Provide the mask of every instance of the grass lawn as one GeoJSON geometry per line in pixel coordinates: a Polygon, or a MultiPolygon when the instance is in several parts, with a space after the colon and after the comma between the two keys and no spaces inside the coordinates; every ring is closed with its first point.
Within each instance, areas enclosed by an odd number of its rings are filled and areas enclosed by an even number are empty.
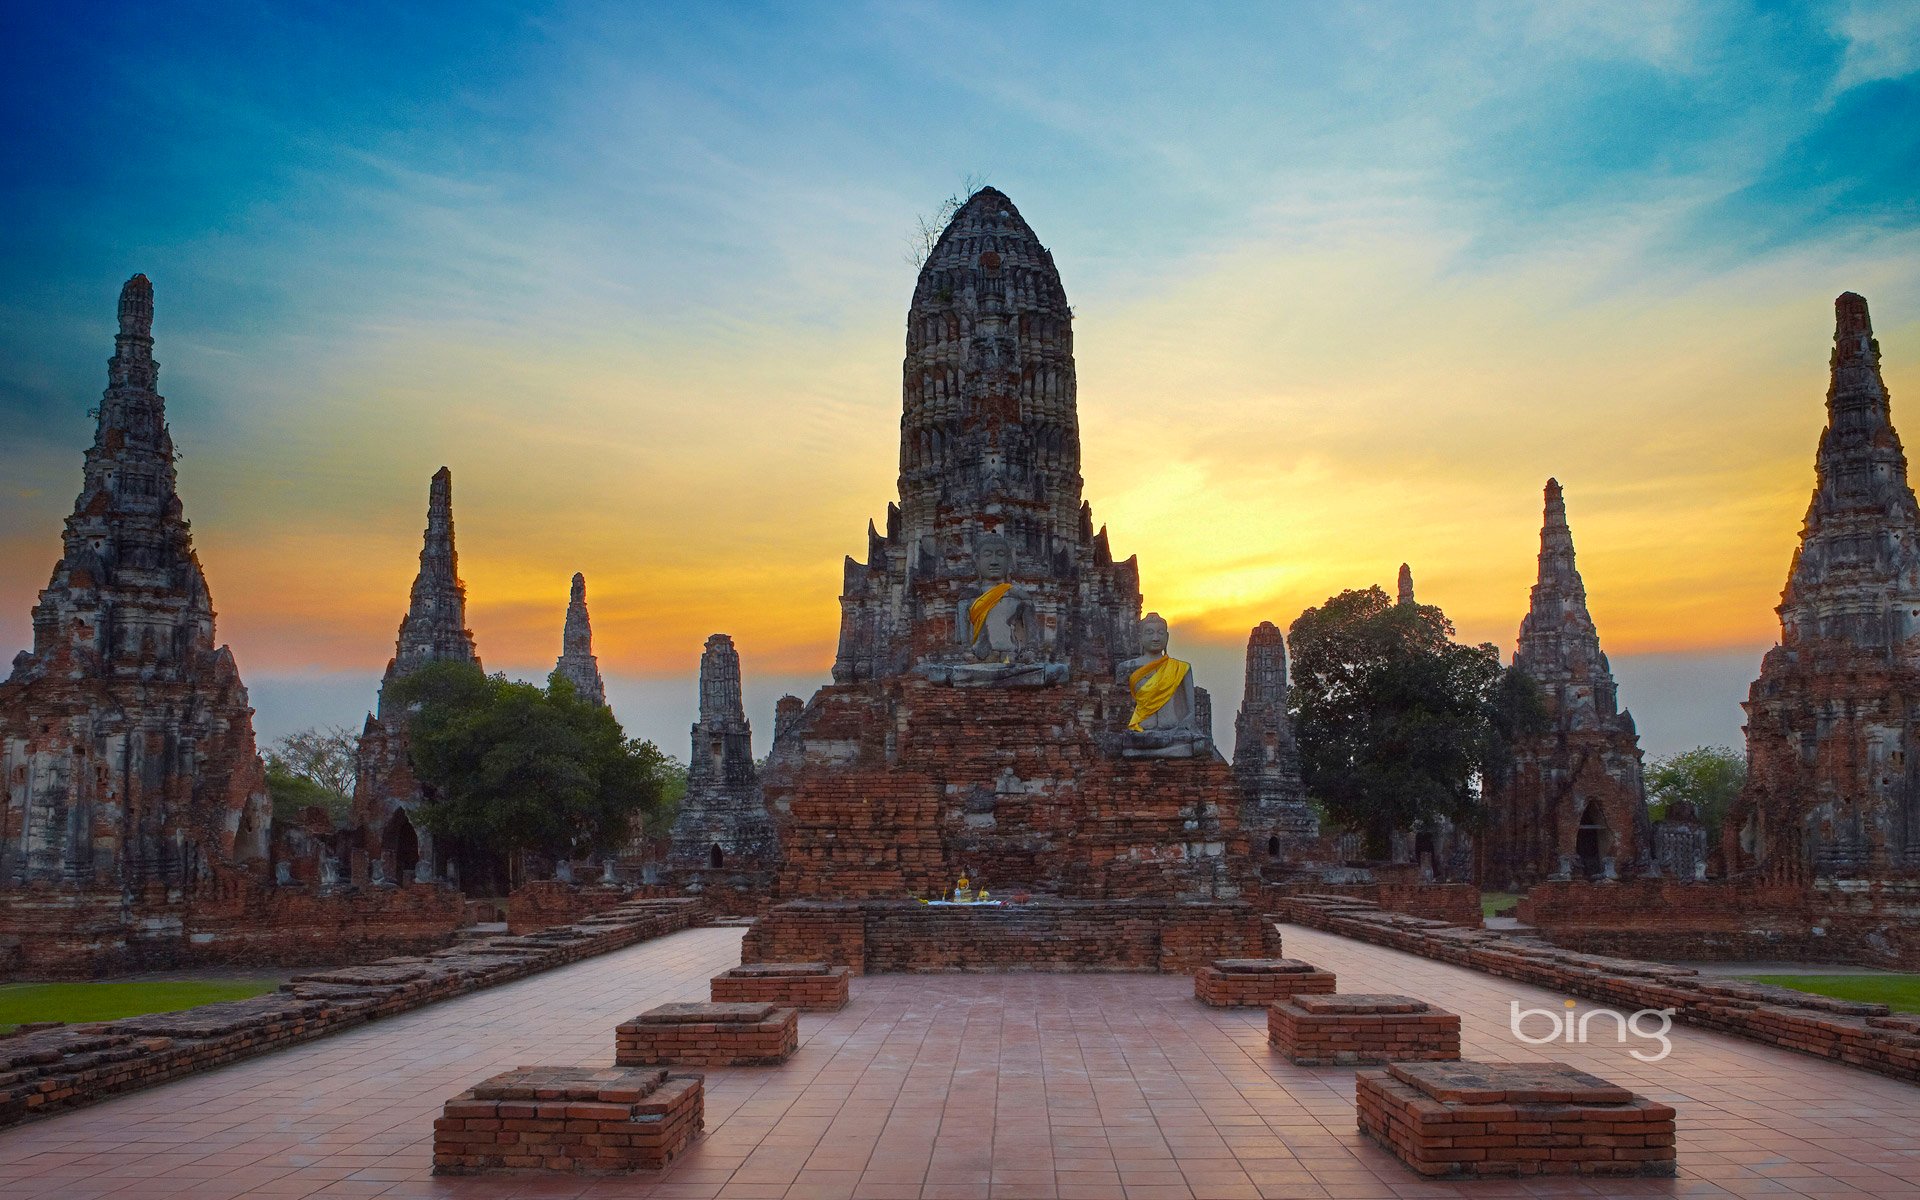
{"type": "Polygon", "coordinates": [[[1756,975],[1739,977],[1756,982],[1781,986],[1842,1000],[1885,1003],[1895,1012],[1920,1012],[1920,974],[1837,975],[1756,975]]]}
{"type": "Polygon", "coordinates": [[[1521,897],[1517,894],[1501,892],[1483,892],[1481,897],[1483,917],[1510,915],[1521,897]]]}
{"type": "Polygon", "coordinates": [[[273,979],[218,979],[214,980],[11,984],[0,986],[0,1032],[9,1031],[18,1024],[43,1021],[87,1022],[178,1010],[214,1002],[247,998],[275,990],[279,984],[273,979]]]}

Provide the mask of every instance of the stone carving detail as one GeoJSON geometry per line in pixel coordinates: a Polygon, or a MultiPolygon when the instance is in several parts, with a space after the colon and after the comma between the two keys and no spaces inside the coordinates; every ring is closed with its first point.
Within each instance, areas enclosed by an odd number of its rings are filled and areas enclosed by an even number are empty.
{"type": "Polygon", "coordinates": [[[600,707],[606,707],[604,683],[592,647],[592,634],[586,599],[586,585],[583,573],[576,573],[572,579],[570,600],[566,615],[563,639],[563,650],[552,673],[568,680],[580,697],[600,707]]]}
{"type": "Polygon", "coordinates": [[[368,716],[358,747],[353,816],[367,847],[372,854],[391,853],[400,874],[414,872],[421,857],[436,862],[430,835],[414,826],[406,812],[419,804],[422,792],[412,772],[406,741],[406,713],[389,696],[389,686],[431,662],[450,661],[481,665],[471,630],[466,629],[465,588],[458,576],[449,469],[443,466],[432,478],[419,570],[411,589],[409,607],[399,627],[395,653],[384,674],[375,713],[368,716]]]}
{"type": "Polygon", "coordinates": [[[1319,837],[1319,821],[1307,800],[1301,774],[1298,750],[1287,712],[1288,689],[1287,652],[1283,633],[1272,622],[1264,622],[1250,631],[1242,705],[1236,718],[1233,768],[1241,792],[1241,822],[1257,852],[1263,848],[1275,858],[1319,837]]]}
{"type": "Polygon", "coordinates": [[[705,643],[699,671],[699,718],[692,727],[687,789],[672,832],[668,869],[679,872],[763,870],[771,866],[779,852],[772,823],[761,798],[753,755],[751,727],[744,714],[740,658],[728,634],[713,634],[705,643]]]}
{"type": "Polygon", "coordinates": [[[1781,642],[1767,653],[1746,702],[1749,784],[1725,821],[1721,850],[1730,871],[1763,870],[1785,877],[1883,878],[1920,872],[1920,613],[1920,520],[1901,442],[1890,419],[1890,404],[1865,298],[1849,292],[1838,297],[1826,425],[1816,455],[1816,483],[1780,604],[1781,642]]]}
{"type": "Polygon", "coordinates": [[[1211,739],[1199,726],[1192,664],[1170,657],[1167,622],[1156,613],[1148,613],[1140,623],[1139,643],[1143,653],[1116,666],[1116,679],[1127,684],[1135,703],[1124,737],[1126,757],[1186,758],[1211,751],[1211,739]]]}
{"type": "Polygon", "coordinates": [[[0,887],[55,886],[112,894],[176,899],[209,881],[214,868],[257,863],[264,882],[271,815],[262,763],[256,752],[249,699],[230,650],[215,641],[215,614],[177,490],[174,452],[152,351],[153,289],[145,275],[135,275],[120,291],[116,343],[77,502],[65,524],[62,554],[32,613],[33,648],[18,655],[0,693],[0,783],[5,804],[0,831],[0,887]]]}
{"type": "Polygon", "coordinates": [[[1526,884],[1545,878],[1609,878],[1652,871],[1652,831],[1646,808],[1637,731],[1630,713],[1619,710],[1617,688],[1588,608],[1559,482],[1547,480],[1537,578],[1512,662],[1539,686],[1548,718],[1547,728],[1514,747],[1511,771],[1490,796],[1488,826],[1481,842],[1488,882],[1526,884]]]}

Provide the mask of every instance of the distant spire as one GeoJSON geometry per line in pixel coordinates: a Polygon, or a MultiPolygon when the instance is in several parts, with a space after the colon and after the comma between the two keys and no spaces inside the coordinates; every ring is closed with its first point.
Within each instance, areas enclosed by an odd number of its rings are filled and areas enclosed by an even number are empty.
{"type": "Polygon", "coordinates": [[[706,639],[699,670],[698,697],[701,724],[741,722],[745,720],[742,696],[740,659],[729,635],[717,633],[706,639]]]}
{"type": "Polygon", "coordinates": [[[1574,547],[1561,485],[1550,477],[1543,490],[1543,510],[1537,580],[1531,592],[1529,610],[1521,625],[1514,663],[1547,690],[1550,711],[1568,710],[1575,727],[1616,720],[1618,692],[1589,610],[1584,584],[1576,565],[1574,547]]]}
{"type": "Polygon", "coordinates": [[[382,684],[381,715],[385,716],[385,685],[430,662],[446,660],[480,663],[472,634],[466,627],[464,583],[458,577],[452,510],[451,471],[444,466],[431,478],[428,517],[419,559],[421,566],[411,589],[409,609],[400,626],[394,659],[390,662],[382,684]]]}
{"type": "Polygon", "coordinates": [[[1397,587],[1397,601],[1399,605],[1409,606],[1416,603],[1415,599],[1412,573],[1408,564],[1403,562],[1399,569],[1397,587]]]}
{"type": "Polygon", "coordinates": [[[566,614],[563,638],[563,651],[556,663],[555,673],[569,680],[578,695],[601,707],[606,704],[604,685],[592,648],[592,634],[586,599],[585,575],[576,572],[572,578],[570,602],[566,614]]]}

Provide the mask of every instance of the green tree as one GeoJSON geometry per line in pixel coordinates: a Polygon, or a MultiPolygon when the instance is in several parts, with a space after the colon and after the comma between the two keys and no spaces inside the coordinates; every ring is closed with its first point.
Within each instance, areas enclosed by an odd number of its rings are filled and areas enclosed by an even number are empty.
{"type": "Polygon", "coordinates": [[[292,821],[302,808],[315,805],[326,809],[337,825],[348,818],[355,779],[357,740],[354,734],[342,725],[317,726],[282,736],[263,755],[275,820],[292,821]]]}
{"type": "Polygon", "coordinates": [[[1651,817],[1655,820],[1664,819],[1676,803],[1684,802],[1692,805],[1708,831],[1710,844],[1717,844],[1723,819],[1746,783],[1747,767],[1744,755],[1722,746],[1704,746],[1656,760],[1646,769],[1645,778],[1651,817]]]}
{"type": "Polygon", "coordinates": [[[1443,817],[1457,824],[1472,824],[1477,814],[1477,781],[1499,766],[1511,731],[1526,724],[1538,702],[1523,677],[1509,683],[1493,645],[1466,646],[1453,641],[1454,628],[1437,606],[1396,604],[1380,587],[1347,591],[1304,613],[1291,627],[1291,706],[1307,789],[1338,825],[1364,834],[1369,856],[1384,857],[1394,830],[1415,828],[1443,817]]]}
{"type": "Polygon", "coordinates": [[[650,742],[627,738],[610,710],[581,700],[563,679],[544,687],[483,674],[472,664],[436,662],[395,683],[390,696],[412,707],[409,729],[410,759],[427,795],[416,815],[425,828],[465,849],[503,857],[530,851],[558,859],[624,847],[635,822],[660,809],[671,778],[670,761],[650,742]]]}

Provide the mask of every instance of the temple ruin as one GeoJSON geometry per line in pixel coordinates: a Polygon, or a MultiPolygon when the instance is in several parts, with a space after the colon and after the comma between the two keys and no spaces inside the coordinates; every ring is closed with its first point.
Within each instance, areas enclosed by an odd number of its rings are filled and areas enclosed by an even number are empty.
{"type": "Polygon", "coordinates": [[[1487,828],[1480,837],[1483,883],[1525,885],[1544,879],[1605,878],[1651,870],[1653,838],[1645,798],[1638,736],[1631,714],[1618,708],[1618,690],[1588,608],[1584,584],[1577,568],[1561,485],[1551,478],[1546,482],[1537,579],[1520,631],[1513,666],[1538,686],[1546,717],[1545,727],[1514,745],[1510,771],[1489,794],[1487,828]]]}
{"type": "Polygon", "coordinates": [[[1757,871],[1785,878],[1869,879],[1911,875],[1920,869],[1920,689],[1920,520],[1902,446],[1893,425],[1866,299],[1851,292],[1838,296],[1826,419],[1815,459],[1816,481],[1780,604],[1781,641],[1766,654],[1746,705],[1749,783],[1723,826],[1722,850],[1730,872],[1757,871]]]}
{"type": "Polygon", "coordinates": [[[1236,719],[1233,770],[1241,791],[1240,823],[1250,841],[1270,859],[1288,858],[1320,836],[1318,816],[1308,802],[1302,780],[1298,749],[1287,710],[1288,685],[1286,644],[1282,633],[1272,622],[1263,622],[1251,631],[1247,650],[1243,701],[1236,719]]]}
{"type": "Polygon", "coordinates": [[[473,635],[466,625],[466,591],[459,576],[453,524],[450,470],[443,466],[432,478],[419,570],[411,589],[409,607],[400,624],[394,654],[383,675],[375,712],[368,716],[360,738],[352,820],[361,833],[364,850],[380,863],[381,877],[390,881],[405,873],[422,880],[433,879],[444,864],[426,830],[417,828],[409,813],[423,801],[421,786],[414,775],[407,745],[407,710],[388,694],[393,684],[428,664],[447,660],[481,666],[473,635]]]}
{"type": "Polygon", "coordinates": [[[705,641],[698,677],[698,719],[692,727],[687,788],[673,828],[667,866],[677,883],[694,890],[709,891],[718,884],[736,891],[768,893],[778,848],[774,827],[760,793],[752,746],[752,731],[744,713],[740,658],[729,635],[715,633],[705,641]]]}
{"type": "Polygon", "coordinates": [[[58,889],[103,896],[130,923],[136,906],[152,909],[176,902],[209,882],[217,869],[265,864],[271,812],[247,694],[229,648],[215,641],[215,612],[177,490],[175,457],[153,355],[154,289],[145,275],[134,275],[120,292],[115,348],[78,499],[65,524],[62,554],[33,611],[33,648],[18,655],[0,693],[0,778],[6,782],[5,824],[0,830],[0,885],[8,889],[58,889]]]}
{"type": "Polygon", "coordinates": [[[586,582],[583,574],[576,572],[572,578],[570,599],[565,618],[562,652],[551,675],[567,680],[579,697],[599,707],[606,707],[605,687],[592,646],[592,633],[586,598],[586,582]]]}
{"type": "Polygon", "coordinates": [[[938,896],[969,871],[985,885],[1080,899],[1234,897],[1246,879],[1247,841],[1239,826],[1240,788],[1211,742],[1206,694],[1169,649],[1167,623],[1142,613],[1136,561],[1117,560],[1083,497],[1070,307],[1053,259],[1004,193],[986,187],[966,200],[933,247],[917,278],[906,326],[898,504],[889,504],[883,532],[869,525],[865,560],[846,560],[833,682],[782,724],[762,784],[780,831],[779,897],[938,896]]]}

